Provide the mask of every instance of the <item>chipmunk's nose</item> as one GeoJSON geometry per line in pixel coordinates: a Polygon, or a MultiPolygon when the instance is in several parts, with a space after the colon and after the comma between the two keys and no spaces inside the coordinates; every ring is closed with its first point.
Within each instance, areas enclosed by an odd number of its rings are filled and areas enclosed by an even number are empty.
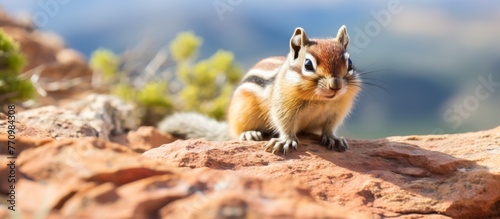
{"type": "Polygon", "coordinates": [[[342,89],[343,85],[343,83],[342,79],[337,77],[334,77],[329,81],[328,85],[329,89],[334,90],[338,90],[342,89]]]}

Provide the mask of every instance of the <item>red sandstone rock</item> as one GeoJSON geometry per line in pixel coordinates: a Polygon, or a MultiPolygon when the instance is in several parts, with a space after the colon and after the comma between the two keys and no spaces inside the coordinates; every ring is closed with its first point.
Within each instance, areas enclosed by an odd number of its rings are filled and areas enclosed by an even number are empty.
{"type": "Polygon", "coordinates": [[[56,58],[59,63],[67,65],[78,65],[85,66],[87,63],[85,58],[84,55],[77,51],[73,49],[70,49],[66,48],[61,50],[56,54],[56,58]]]}
{"type": "MultiPolygon", "coordinates": [[[[49,138],[42,139],[20,136],[15,139],[20,154],[16,162],[18,212],[25,218],[205,218],[372,218],[383,217],[406,218],[491,217],[500,216],[500,127],[489,131],[452,135],[393,137],[376,140],[350,140],[351,149],[344,153],[330,151],[318,145],[317,136],[301,136],[300,148],[285,157],[262,151],[263,142],[211,142],[200,140],[179,140],[148,151],[141,155],[133,150],[137,148],[132,141],[126,146],[92,138],[67,139],[57,140],[49,138]]],[[[140,143],[161,144],[153,141],[156,131],[152,128],[143,128],[130,136],[137,135],[140,143]]],[[[0,174],[3,178],[8,172],[6,150],[0,150],[0,174]]],[[[2,193],[9,191],[5,180],[1,180],[0,187],[2,193]]],[[[0,134],[0,144],[5,145],[8,136],[0,134]]],[[[0,211],[0,217],[6,217],[6,211],[0,211]]]]}
{"type": "MultiPolygon", "coordinates": [[[[34,139],[29,137],[27,137],[20,135],[22,136],[16,136],[15,140],[14,141],[15,144],[10,144],[10,145],[15,147],[15,152],[14,156],[18,155],[25,150],[31,148],[37,147],[43,145],[52,141],[54,139],[42,137],[44,138],[38,138],[34,139]]],[[[0,155],[10,155],[9,152],[8,148],[9,142],[8,144],[9,139],[7,134],[0,133],[0,155]]]]}
{"type": "MultiPolygon", "coordinates": [[[[51,136],[49,132],[39,127],[35,128],[28,126],[24,123],[19,121],[17,117],[15,119],[16,123],[15,124],[15,136],[17,137],[21,137],[21,136],[25,137],[40,138],[51,138],[51,136]]],[[[8,127],[9,125],[7,116],[1,113],[0,114],[0,134],[7,135],[8,127]]]]}
{"type": "Polygon", "coordinates": [[[305,185],[301,185],[298,181],[288,177],[284,177],[272,179],[257,178],[252,176],[241,176],[232,172],[224,171],[218,171],[207,168],[198,168],[189,173],[190,177],[195,177],[201,184],[194,195],[177,201],[162,208],[160,214],[162,218],[369,218],[369,216],[351,212],[339,206],[333,205],[316,200],[311,196],[309,188],[305,185]]]}
{"type": "MultiPolygon", "coordinates": [[[[58,139],[67,138],[94,137],[98,137],[100,134],[95,128],[90,125],[91,120],[79,117],[75,112],[63,108],[52,106],[46,106],[21,112],[17,114],[17,120],[23,122],[23,123],[32,127],[37,127],[50,133],[50,137],[58,139]]],[[[100,138],[106,137],[101,134],[100,138]]]]}
{"type": "Polygon", "coordinates": [[[76,139],[52,140],[22,152],[18,160],[18,173],[22,176],[17,185],[21,212],[26,216],[42,215],[54,218],[149,218],[160,214],[164,218],[191,216],[197,218],[216,218],[222,216],[240,215],[270,217],[268,216],[311,218],[322,216],[330,216],[340,218],[363,218],[363,215],[348,212],[338,207],[315,201],[309,192],[308,188],[291,179],[266,180],[249,176],[242,176],[238,174],[205,168],[192,171],[185,169],[177,169],[153,159],[142,156],[123,146],[91,138],[76,139]],[[204,196],[211,197],[210,201],[197,199],[204,196]],[[185,209],[192,204],[194,209],[185,209]],[[286,187],[276,186],[286,184],[286,187]],[[178,208],[179,204],[185,208],[178,208]]]}
{"type": "Polygon", "coordinates": [[[155,148],[164,144],[171,143],[177,139],[168,134],[163,133],[157,130],[156,128],[152,127],[142,126],[144,127],[140,127],[135,131],[131,131],[126,134],[121,135],[113,137],[110,140],[117,143],[128,146],[132,149],[137,152],[142,153],[153,148],[155,148]]]}
{"type": "Polygon", "coordinates": [[[0,177],[2,180],[2,182],[0,182],[0,191],[2,194],[6,194],[9,193],[10,185],[7,181],[10,173],[10,166],[8,166],[11,160],[11,159],[6,158],[9,156],[1,154],[3,155],[0,155],[0,177]]]}
{"type": "Polygon", "coordinates": [[[184,198],[191,195],[190,187],[190,183],[182,181],[180,174],[176,173],[162,175],[146,178],[118,187],[111,183],[106,183],[95,187],[90,190],[76,194],[71,200],[69,200],[62,210],[64,216],[68,217],[87,218],[147,218],[153,215],[157,215],[157,211],[163,206],[168,204],[173,201],[184,198]]]}
{"type": "Polygon", "coordinates": [[[158,175],[163,175],[176,172],[177,171],[156,161],[141,156],[124,146],[95,139],[88,138],[86,139],[76,139],[54,140],[50,142],[22,152],[17,161],[18,174],[23,176],[18,183],[19,202],[24,203],[20,206],[22,211],[30,215],[35,214],[43,208],[55,210],[61,209],[68,200],[78,198],[78,194],[93,190],[97,187],[107,183],[115,186],[119,186],[145,178],[158,175]],[[39,205],[45,203],[44,207],[39,205]]]}
{"type": "Polygon", "coordinates": [[[468,217],[483,217],[500,216],[500,127],[489,131],[453,135],[396,137],[377,140],[350,140],[351,149],[344,153],[335,153],[317,145],[317,141],[304,139],[304,137],[317,138],[313,136],[303,136],[298,150],[284,157],[267,153],[261,150],[262,142],[239,143],[235,142],[208,142],[200,140],[179,141],[145,152],[144,156],[155,158],[167,164],[196,169],[205,167],[230,171],[242,176],[252,176],[266,180],[290,177],[311,189],[312,198],[337,206],[342,206],[348,210],[389,217],[405,217],[409,215],[444,215],[457,218],[468,217]]]}
{"type": "Polygon", "coordinates": [[[15,135],[15,139],[9,143],[9,136],[6,131],[7,131],[7,122],[2,115],[4,115],[0,113],[0,180],[0,192],[3,194],[8,193],[10,185],[7,180],[10,174],[11,170],[10,166],[7,165],[11,163],[9,162],[16,161],[11,157],[15,157],[23,151],[27,149],[39,146],[51,141],[49,133],[43,130],[28,127],[22,123],[18,122],[16,124],[15,135]],[[14,147],[12,151],[15,154],[10,154],[9,145],[14,147]],[[26,136],[35,137],[38,139],[30,138],[26,136]]]}
{"type": "Polygon", "coordinates": [[[124,146],[92,138],[86,138],[82,139],[69,139],[54,141],[34,149],[25,151],[19,156],[18,160],[19,170],[28,178],[36,181],[61,180],[75,176],[79,178],[92,181],[107,182],[112,182],[118,185],[128,183],[146,177],[162,174],[169,170],[166,165],[160,165],[160,162],[139,156],[130,149],[124,146]]]}

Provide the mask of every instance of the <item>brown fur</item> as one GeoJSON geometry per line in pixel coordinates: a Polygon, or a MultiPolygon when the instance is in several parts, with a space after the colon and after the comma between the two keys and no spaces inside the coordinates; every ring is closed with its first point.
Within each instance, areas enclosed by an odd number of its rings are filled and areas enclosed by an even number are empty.
{"type": "MultiPolygon", "coordinates": [[[[260,98],[254,93],[250,91],[241,91],[237,90],[234,94],[228,111],[227,120],[229,124],[231,134],[234,138],[244,131],[251,130],[261,130],[264,132],[272,132],[272,126],[269,118],[270,100],[264,98],[260,98]]],[[[257,69],[269,71],[280,67],[285,60],[285,57],[269,57],[255,64],[251,69],[257,69]]]]}
{"type": "Polygon", "coordinates": [[[265,132],[270,132],[270,122],[268,118],[269,110],[268,103],[267,103],[259,98],[253,93],[244,91],[235,93],[228,112],[228,121],[230,129],[231,135],[234,137],[239,136],[243,131],[252,130],[261,130],[265,132]]]}

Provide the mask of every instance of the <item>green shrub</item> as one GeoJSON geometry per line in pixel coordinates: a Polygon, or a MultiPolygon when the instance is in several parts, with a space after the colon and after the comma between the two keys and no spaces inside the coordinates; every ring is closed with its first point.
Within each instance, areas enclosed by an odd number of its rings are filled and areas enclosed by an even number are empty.
{"type": "MultiPolygon", "coordinates": [[[[223,119],[234,87],[240,80],[242,73],[241,68],[235,63],[233,53],[225,50],[219,50],[206,60],[193,61],[203,40],[191,32],[182,32],[177,35],[169,45],[169,51],[174,61],[167,68],[175,70],[174,80],[168,80],[158,77],[144,79],[143,74],[131,79],[130,74],[117,74],[120,70],[118,66],[119,58],[111,52],[101,49],[94,52],[91,58],[91,66],[97,71],[101,71],[107,81],[121,82],[111,85],[110,92],[137,106],[143,116],[143,124],[153,125],[166,115],[175,111],[196,111],[217,119],[223,119]],[[173,91],[168,89],[172,84],[182,83],[181,89],[173,91]]],[[[143,72],[144,68],[139,70],[143,72]]]]}
{"type": "Polygon", "coordinates": [[[36,91],[32,83],[27,79],[20,78],[19,76],[25,64],[25,60],[16,43],[0,29],[0,105],[9,104],[27,100],[34,97],[36,93],[36,91]]]}
{"type": "Polygon", "coordinates": [[[174,59],[178,62],[186,61],[187,60],[193,57],[196,52],[201,44],[202,43],[202,39],[198,37],[191,32],[183,32],[178,34],[174,40],[170,43],[170,50],[174,59]]]}
{"type": "Polygon", "coordinates": [[[241,70],[234,62],[234,56],[230,51],[219,50],[208,59],[199,61],[192,67],[183,66],[178,74],[182,78],[185,86],[180,95],[181,101],[184,105],[184,110],[191,111],[196,111],[217,119],[223,119],[234,87],[239,81],[241,77],[241,70]],[[217,83],[219,79],[223,79],[221,83],[217,83]]]}
{"type": "Polygon", "coordinates": [[[92,53],[91,58],[89,62],[90,66],[96,73],[101,74],[104,80],[107,81],[113,80],[116,76],[118,70],[119,60],[119,59],[112,51],[105,49],[99,48],[101,49],[98,49],[92,53]]]}
{"type": "Polygon", "coordinates": [[[138,93],[137,97],[137,101],[142,105],[148,107],[152,107],[157,106],[169,108],[172,105],[170,99],[169,97],[168,99],[167,86],[166,82],[157,82],[151,81],[153,82],[148,82],[138,93]]]}

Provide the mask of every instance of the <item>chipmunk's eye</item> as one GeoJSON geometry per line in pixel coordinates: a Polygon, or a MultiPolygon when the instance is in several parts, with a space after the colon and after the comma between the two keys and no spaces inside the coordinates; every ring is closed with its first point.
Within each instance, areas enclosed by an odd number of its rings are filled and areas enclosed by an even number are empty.
{"type": "Polygon", "coordinates": [[[353,65],[351,59],[348,59],[348,74],[351,75],[354,73],[353,65]]]}
{"type": "Polygon", "coordinates": [[[306,58],[304,64],[304,68],[309,71],[314,71],[314,67],[312,61],[308,58],[306,58]]]}

